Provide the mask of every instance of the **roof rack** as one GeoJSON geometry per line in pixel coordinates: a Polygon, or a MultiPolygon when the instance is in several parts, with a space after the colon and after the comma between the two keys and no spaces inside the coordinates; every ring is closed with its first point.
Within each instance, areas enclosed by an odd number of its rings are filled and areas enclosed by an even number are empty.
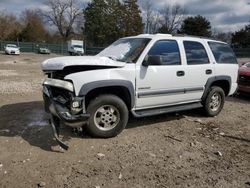
{"type": "Polygon", "coordinates": [[[192,35],[184,34],[175,34],[172,36],[183,37],[190,37],[204,39],[210,39],[211,41],[212,38],[201,36],[192,35]]]}
{"type": "Polygon", "coordinates": [[[168,34],[160,33],[155,34],[158,36],[166,36],[171,37],[172,35],[173,34],[168,34]]]}
{"type": "Polygon", "coordinates": [[[154,35],[159,36],[164,36],[169,37],[173,36],[170,34],[159,33],[155,34],[141,34],[137,36],[156,36],[154,35]]]}

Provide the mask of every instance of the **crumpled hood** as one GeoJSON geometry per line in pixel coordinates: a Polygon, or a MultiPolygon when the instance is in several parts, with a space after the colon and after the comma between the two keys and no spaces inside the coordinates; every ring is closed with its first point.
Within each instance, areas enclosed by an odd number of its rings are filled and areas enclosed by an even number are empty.
{"type": "Polygon", "coordinates": [[[50,70],[62,70],[66,67],[71,66],[98,66],[117,67],[121,67],[125,66],[126,63],[120,62],[118,62],[106,57],[90,56],[77,56],[71,57],[73,56],[68,56],[66,57],[60,57],[49,59],[43,62],[42,65],[42,69],[43,71],[50,70]]]}

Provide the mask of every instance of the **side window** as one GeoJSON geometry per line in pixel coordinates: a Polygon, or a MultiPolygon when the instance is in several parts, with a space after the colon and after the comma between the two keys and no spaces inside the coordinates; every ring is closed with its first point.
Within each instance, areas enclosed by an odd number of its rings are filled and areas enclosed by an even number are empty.
{"type": "Polygon", "coordinates": [[[162,65],[179,65],[181,64],[179,48],[177,42],[174,40],[163,40],[156,42],[152,48],[150,50],[148,54],[148,56],[161,56],[162,61],[162,65]]]}
{"type": "Polygon", "coordinates": [[[229,45],[223,43],[213,42],[208,42],[209,45],[211,49],[217,63],[232,64],[237,64],[237,61],[233,51],[230,47],[229,45]]]}
{"type": "Polygon", "coordinates": [[[204,47],[201,43],[192,41],[184,41],[184,46],[186,54],[187,60],[187,64],[190,65],[208,64],[209,62],[208,56],[206,51],[204,47]]]}

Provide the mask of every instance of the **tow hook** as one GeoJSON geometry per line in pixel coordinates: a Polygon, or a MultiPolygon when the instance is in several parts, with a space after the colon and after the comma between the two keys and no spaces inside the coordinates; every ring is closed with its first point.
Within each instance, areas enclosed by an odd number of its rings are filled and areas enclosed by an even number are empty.
{"type": "Polygon", "coordinates": [[[69,146],[64,143],[64,142],[60,140],[59,135],[59,126],[60,126],[59,122],[58,122],[53,118],[52,117],[49,121],[53,131],[54,137],[59,145],[61,145],[59,146],[65,150],[68,150],[69,146]]]}

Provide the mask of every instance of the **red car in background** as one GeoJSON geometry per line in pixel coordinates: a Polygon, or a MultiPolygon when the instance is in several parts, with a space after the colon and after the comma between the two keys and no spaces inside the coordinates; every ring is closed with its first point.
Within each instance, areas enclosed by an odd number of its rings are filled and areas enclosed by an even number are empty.
{"type": "Polygon", "coordinates": [[[241,93],[249,93],[250,95],[250,62],[249,62],[247,63],[246,63],[239,68],[239,76],[238,91],[241,93]]]}

